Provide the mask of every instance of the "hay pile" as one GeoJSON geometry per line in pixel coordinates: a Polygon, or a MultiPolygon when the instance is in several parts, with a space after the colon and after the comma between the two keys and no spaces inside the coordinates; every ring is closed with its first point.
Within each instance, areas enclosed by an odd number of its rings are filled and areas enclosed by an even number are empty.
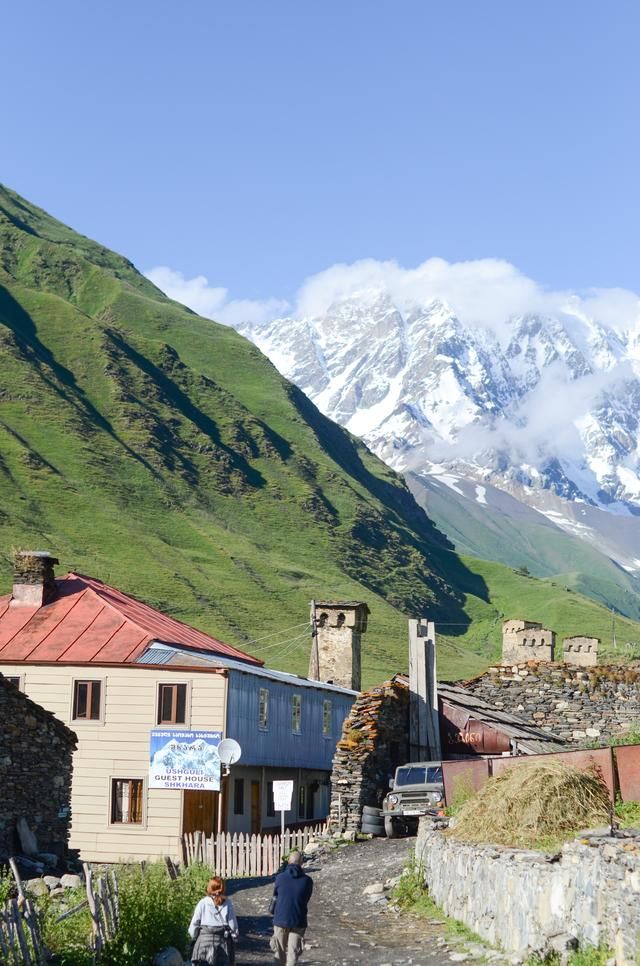
{"type": "Polygon", "coordinates": [[[488,781],[479,792],[463,805],[449,833],[453,837],[467,841],[533,848],[553,848],[582,829],[606,825],[610,820],[610,800],[606,786],[595,772],[580,771],[554,759],[544,762],[521,763],[508,768],[505,773],[488,781]]]}

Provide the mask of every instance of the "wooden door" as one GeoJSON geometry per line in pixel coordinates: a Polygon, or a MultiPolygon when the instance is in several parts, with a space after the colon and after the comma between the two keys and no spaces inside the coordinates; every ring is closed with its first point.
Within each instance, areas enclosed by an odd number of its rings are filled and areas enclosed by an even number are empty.
{"type": "Polygon", "coordinates": [[[209,835],[217,831],[217,810],[219,797],[218,792],[197,790],[183,790],[183,834],[196,831],[201,831],[209,835]]]}
{"type": "Polygon", "coordinates": [[[259,781],[251,781],[251,834],[258,834],[261,830],[261,785],[259,781]]]}

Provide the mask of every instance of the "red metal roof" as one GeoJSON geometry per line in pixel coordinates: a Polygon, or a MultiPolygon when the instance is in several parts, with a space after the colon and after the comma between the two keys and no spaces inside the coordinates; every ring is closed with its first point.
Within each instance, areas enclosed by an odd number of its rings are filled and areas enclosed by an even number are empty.
{"type": "Polygon", "coordinates": [[[0,661],[85,663],[89,662],[119,664],[134,662],[152,641],[180,645],[196,650],[219,654],[257,665],[263,662],[188,625],[165,615],[140,601],[96,579],[74,573],[70,573],[56,580],[58,592],[56,599],[42,606],[10,606],[11,594],[0,598],[0,661]]]}

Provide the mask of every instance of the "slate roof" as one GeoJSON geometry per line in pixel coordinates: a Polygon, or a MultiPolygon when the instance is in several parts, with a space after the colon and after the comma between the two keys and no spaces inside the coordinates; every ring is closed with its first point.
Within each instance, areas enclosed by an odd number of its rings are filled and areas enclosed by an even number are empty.
{"type": "Polygon", "coordinates": [[[71,572],[56,580],[57,594],[54,600],[42,606],[10,606],[11,594],[0,597],[0,662],[132,663],[154,642],[177,644],[189,649],[234,658],[245,665],[260,666],[263,662],[184,623],[160,612],[129,595],[94,578],[71,572]]]}

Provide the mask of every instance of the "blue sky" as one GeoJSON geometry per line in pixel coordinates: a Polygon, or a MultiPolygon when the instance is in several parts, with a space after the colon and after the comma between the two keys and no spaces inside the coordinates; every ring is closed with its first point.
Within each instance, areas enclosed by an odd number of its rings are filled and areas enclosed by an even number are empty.
{"type": "Polygon", "coordinates": [[[544,288],[581,290],[614,286],[640,291],[638,255],[639,59],[640,6],[632,0],[387,0],[186,0],[109,0],[15,0],[3,10],[4,41],[0,69],[2,104],[2,180],[74,227],[127,255],[143,270],[165,265],[189,279],[200,274],[238,299],[292,299],[305,278],[342,261],[395,259],[407,269],[435,256],[451,261],[504,258],[544,288]]]}

